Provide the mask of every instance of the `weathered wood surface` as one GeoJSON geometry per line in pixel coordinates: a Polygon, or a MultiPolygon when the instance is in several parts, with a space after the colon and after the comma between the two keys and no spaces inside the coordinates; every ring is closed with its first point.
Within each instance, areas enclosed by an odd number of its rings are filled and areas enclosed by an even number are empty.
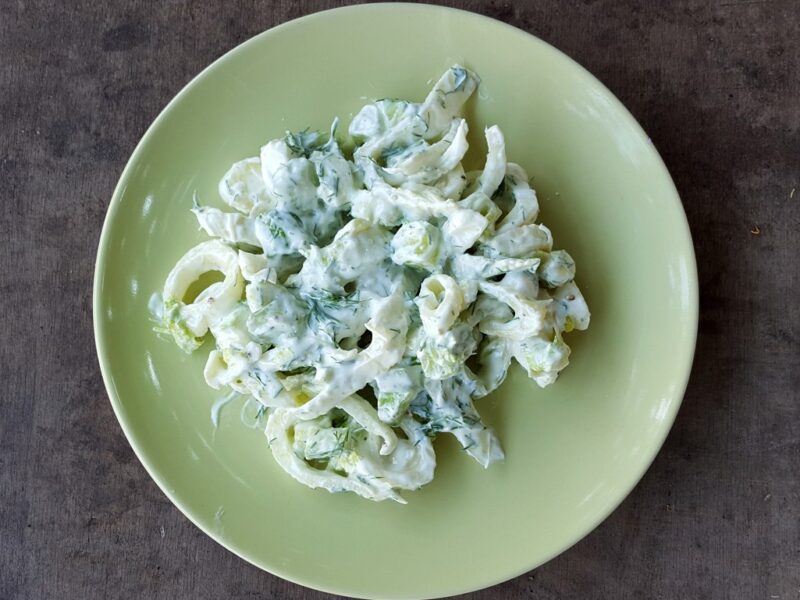
{"type": "MultiPolygon", "coordinates": [[[[697,357],[686,400],[666,445],[639,486],[604,524],[569,551],[534,572],[465,599],[737,598],[794,599],[800,597],[800,235],[800,116],[800,5],[794,0],[620,2],[547,0],[525,3],[467,0],[449,3],[498,18],[542,37],[578,60],[605,82],[635,114],[661,151],[680,189],[694,236],[699,264],[702,309],[697,357]]],[[[4,263],[0,291],[0,598],[234,598],[315,599],[328,597],[274,578],[245,563],[206,537],[169,503],[136,460],[113,415],[102,385],[92,342],[90,295],[96,243],[113,186],[137,140],[168,100],[209,62],[245,39],[280,22],[340,3],[320,0],[261,2],[55,2],[8,0],[0,4],[0,254],[4,263]]]]}

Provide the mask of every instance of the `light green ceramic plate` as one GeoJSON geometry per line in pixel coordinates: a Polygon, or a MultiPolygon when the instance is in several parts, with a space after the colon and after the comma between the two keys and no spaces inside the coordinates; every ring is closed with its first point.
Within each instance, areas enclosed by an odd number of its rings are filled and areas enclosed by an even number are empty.
{"type": "Polygon", "coordinates": [[[633,488],[659,450],[678,410],[689,374],[696,334],[698,299],[695,259],[687,223],[670,176],[649,139],[615,97],[585,70],[546,43],[511,27],[470,13],[421,5],[367,5],[320,13],[282,25],[247,42],[214,63],[186,87],[161,114],[136,148],[113,196],[99,246],[94,293],[95,332],[102,371],[115,413],[142,463],[171,500],[207,534],[248,561],[282,577],[315,588],[353,596],[377,598],[439,597],[488,586],[529,570],[568,548],[602,521],[633,488]],[[439,463],[435,480],[421,491],[405,494],[410,504],[372,503],[351,495],[335,495],[303,488],[277,467],[261,433],[243,427],[236,407],[223,410],[218,431],[211,426],[210,409],[218,394],[207,388],[201,376],[206,350],[188,357],[152,333],[147,305],[174,263],[190,246],[204,239],[189,211],[194,193],[204,202],[215,202],[217,181],[232,162],[258,153],[259,145],[289,129],[326,128],[335,114],[347,120],[368,99],[391,97],[422,99],[432,81],[456,60],[478,72],[484,81],[470,114],[475,154],[483,153],[480,137],[484,125],[498,123],[506,134],[508,155],[534,175],[544,222],[552,228],[558,246],[569,249],[578,264],[578,280],[594,313],[589,332],[570,334],[573,362],[554,386],[541,391],[516,368],[500,391],[477,406],[503,442],[508,460],[485,471],[444,436],[436,441],[439,463]]]}

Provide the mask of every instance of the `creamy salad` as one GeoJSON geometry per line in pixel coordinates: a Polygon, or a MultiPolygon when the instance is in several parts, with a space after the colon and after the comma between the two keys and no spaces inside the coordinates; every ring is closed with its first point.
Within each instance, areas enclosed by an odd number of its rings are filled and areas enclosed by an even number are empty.
{"type": "Polygon", "coordinates": [[[188,251],[171,270],[165,284],[158,331],[167,332],[184,352],[195,352],[211,333],[214,343],[203,372],[209,386],[251,397],[259,405],[268,444],[278,464],[301,484],[334,492],[351,491],[369,499],[403,501],[401,490],[416,490],[433,479],[436,460],[432,439],[439,434],[451,433],[469,455],[485,468],[505,457],[494,431],[483,423],[474,403],[500,386],[513,360],[541,387],[552,384],[569,362],[570,351],[562,334],[589,326],[590,312],[575,282],[575,262],[565,250],[554,250],[552,231],[537,221],[538,201],[524,168],[507,160],[503,133],[495,125],[484,130],[488,151],[482,171],[464,171],[468,126],[460,111],[480,82],[476,74],[456,64],[445,73],[421,103],[386,98],[364,106],[349,125],[346,150],[337,138],[337,120],[328,135],[306,130],[268,141],[258,155],[233,164],[218,185],[226,210],[195,204],[193,211],[200,226],[211,238],[188,251]],[[209,271],[222,275],[195,296],[189,291],[209,271]]]}

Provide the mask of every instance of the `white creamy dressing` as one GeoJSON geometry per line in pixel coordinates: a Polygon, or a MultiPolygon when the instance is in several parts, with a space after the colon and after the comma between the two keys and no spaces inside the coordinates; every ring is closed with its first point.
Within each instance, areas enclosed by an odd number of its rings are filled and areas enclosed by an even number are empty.
{"type": "MultiPolygon", "coordinates": [[[[466,120],[458,116],[480,81],[474,73],[455,65],[441,77],[423,103],[384,99],[365,106],[350,123],[349,134],[356,147],[349,157],[335,140],[336,120],[328,138],[315,132],[290,133],[263,146],[259,155],[233,164],[218,186],[221,199],[233,211],[197,205],[192,209],[200,226],[213,239],[198,245],[179,260],[165,282],[160,326],[188,353],[197,349],[209,331],[216,341],[203,372],[208,385],[252,398],[267,417],[265,433],[277,462],[300,483],[333,491],[351,491],[370,499],[404,501],[398,491],[418,488],[432,480],[436,462],[431,440],[436,433],[450,432],[484,468],[504,457],[495,433],[483,424],[473,402],[500,386],[514,358],[540,386],[550,385],[568,362],[569,352],[561,333],[589,326],[589,311],[574,281],[575,265],[568,253],[554,249],[551,231],[536,221],[539,205],[523,168],[506,160],[504,136],[497,126],[486,128],[488,152],[483,171],[466,173],[461,163],[468,149],[466,120]],[[219,271],[223,278],[186,303],[188,288],[207,271],[219,271]],[[465,364],[474,354],[478,366],[475,372],[465,364]]],[[[216,403],[212,417],[216,424],[222,403],[216,403]]]]}

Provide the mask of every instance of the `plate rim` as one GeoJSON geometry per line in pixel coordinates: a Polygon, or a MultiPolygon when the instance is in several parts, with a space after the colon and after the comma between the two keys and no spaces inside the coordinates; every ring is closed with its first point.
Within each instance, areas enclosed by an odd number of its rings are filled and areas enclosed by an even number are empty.
{"type": "MultiPolygon", "coordinates": [[[[105,326],[101,317],[103,309],[103,276],[106,270],[111,226],[119,209],[128,180],[148,141],[175,104],[192,91],[210,70],[219,68],[241,49],[288,29],[343,13],[385,10],[454,13],[463,18],[489,22],[504,29],[506,35],[522,36],[558,55],[605,92],[616,110],[620,111],[634,127],[636,133],[649,139],[639,122],[621,101],[591,72],[564,52],[535,35],[492,17],[463,9],[431,4],[406,2],[379,2],[369,4],[349,5],[311,13],[279,24],[263,31],[236,45],[214,60],[195,75],[173,96],[147,128],[125,164],[109,201],[98,242],[92,286],[92,312],[95,348],[105,389],[115,416],[138,460],[150,477],[178,510],[192,523],[222,547],[259,569],[292,583],[323,592],[358,598],[370,598],[357,591],[341,586],[322,585],[287,572],[278,565],[265,566],[250,556],[234,541],[227,539],[186,510],[176,498],[157,465],[145,460],[138,438],[123,415],[120,398],[112,378],[109,354],[105,341],[105,326]]],[[[677,382],[674,394],[676,401],[666,415],[652,450],[621,494],[580,533],[576,535],[556,551],[531,562],[522,571],[516,568],[487,578],[481,587],[453,585],[447,594],[417,595],[412,598],[438,598],[477,591],[508,581],[539,567],[568,550],[590,534],[614,512],[639,484],[661,450],[672,428],[684,398],[691,375],[697,344],[699,313],[699,286],[695,248],[690,226],[677,187],[661,155],[653,143],[654,157],[666,176],[670,194],[681,217],[680,223],[687,242],[686,253],[691,259],[686,280],[690,300],[684,311],[687,317],[687,347],[680,371],[684,373],[682,381],[677,382]]],[[[396,598],[388,591],[378,598],[396,598]]]]}

